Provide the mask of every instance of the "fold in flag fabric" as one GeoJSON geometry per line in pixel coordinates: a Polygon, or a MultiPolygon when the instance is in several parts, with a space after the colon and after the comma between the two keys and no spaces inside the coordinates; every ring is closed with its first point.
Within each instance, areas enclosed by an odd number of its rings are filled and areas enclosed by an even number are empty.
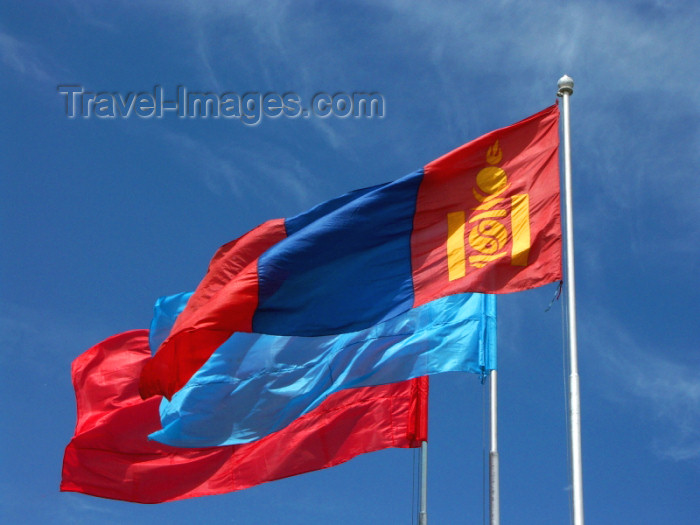
{"type": "MultiPolygon", "coordinates": [[[[445,372],[483,373],[496,368],[496,314],[495,295],[461,294],[438,299],[365,330],[332,336],[298,337],[236,333],[221,346],[183,388],[173,396],[171,402],[163,399],[160,408],[162,429],[150,435],[152,439],[177,447],[197,447],[230,445],[255,441],[286,427],[318,407],[329,395],[344,389],[384,384],[445,372]]],[[[190,293],[160,298],[156,303],[151,331],[151,348],[156,348],[186,304],[190,293]]]]}
{"type": "Polygon", "coordinates": [[[160,397],[142,401],[138,393],[138,377],[144,363],[150,356],[147,330],[137,330],[111,337],[87,351],[73,362],[72,373],[78,413],[75,435],[65,450],[61,490],[79,492],[95,496],[141,503],[155,503],[240,490],[262,483],[336,465],[361,454],[390,447],[418,447],[427,437],[427,407],[428,379],[424,378],[378,387],[351,389],[332,395],[316,409],[296,420],[283,430],[252,444],[226,447],[178,449],[147,439],[147,435],[160,427],[158,408],[160,397]]]}
{"type": "Polygon", "coordinates": [[[394,182],[356,191],[321,204],[295,217],[268,221],[238,239],[221,247],[212,259],[208,270],[169,336],[141,374],[140,391],[143,398],[159,394],[171,398],[234,332],[252,332],[278,335],[319,336],[362,330],[447,295],[466,292],[509,293],[561,280],[561,235],[559,202],[558,145],[558,107],[554,105],[520,122],[484,135],[394,182]]]}

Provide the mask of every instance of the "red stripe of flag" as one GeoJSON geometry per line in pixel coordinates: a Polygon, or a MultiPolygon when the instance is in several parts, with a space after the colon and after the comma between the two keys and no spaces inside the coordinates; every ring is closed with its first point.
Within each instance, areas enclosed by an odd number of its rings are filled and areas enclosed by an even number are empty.
{"type": "Polygon", "coordinates": [[[244,445],[195,449],[179,449],[148,440],[147,435],[160,428],[159,396],[142,401],[138,392],[138,378],[145,361],[150,357],[147,330],[137,330],[111,337],[87,351],[74,361],[72,371],[78,414],[75,435],[65,450],[61,489],[107,498],[143,503],[156,503],[241,490],[261,483],[333,466],[360,454],[391,447],[418,447],[427,437],[427,407],[428,379],[424,378],[383,386],[345,390],[332,395],[319,407],[282,430],[256,442],[244,445]]]}

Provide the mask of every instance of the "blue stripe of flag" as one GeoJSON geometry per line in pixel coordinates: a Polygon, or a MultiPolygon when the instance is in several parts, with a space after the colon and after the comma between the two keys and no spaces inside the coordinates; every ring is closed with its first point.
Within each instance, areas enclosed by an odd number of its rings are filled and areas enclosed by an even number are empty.
{"type": "MultiPolygon", "coordinates": [[[[164,399],[161,405],[162,430],[151,435],[152,439],[177,447],[198,447],[237,444],[254,441],[282,428],[319,405],[327,396],[342,389],[391,383],[421,376],[453,371],[480,373],[496,368],[496,316],[494,295],[464,294],[445,297],[414,309],[364,330],[335,336],[297,337],[236,333],[214,353],[207,362],[169,402],[164,399]]],[[[165,333],[174,320],[173,314],[181,310],[189,295],[182,294],[159,300],[152,330],[159,335],[165,333]]]]}

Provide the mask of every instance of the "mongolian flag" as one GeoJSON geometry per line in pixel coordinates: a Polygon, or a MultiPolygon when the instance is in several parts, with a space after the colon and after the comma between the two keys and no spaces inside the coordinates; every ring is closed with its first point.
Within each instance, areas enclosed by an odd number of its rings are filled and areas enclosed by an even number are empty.
{"type": "Polygon", "coordinates": [[[235,331],[292,336],[320,336],[364,330],[442,297],[464,292],[509,293],[561,280],[561,235],[559,205],[558,147],[558,107],[554,105],[512,126],[488,133],[394,182],[356,191],[324,203],[295,217],[269,221],[218,249],[205,276],[167,338],[142,371],[139,388],[142,396],[163,395],[170,399],[235,331]]]}
{"type": "Polygon", "coordinates": [[[138,395],[138,376],[150,354],[147,330],[136,330],[111,337],[88,350],[73,362],[72,375],[77,401],[77,422],[74,436],[65,450],[61,489],[106,498],[143,503],[156,503],[241,490],[258,484],[336,465],[364,453],[391,447],[406,448],[418,446],[427,439],[427,409],[428,379],[424,378],[383,386],[345,390],[332,395],[314,410],[295,420],[283,430],[248,445],[180,449],[149,440],[147,436],[161,427],[158,409],[160,398],[154,397],[145,401],[138,395]]]}

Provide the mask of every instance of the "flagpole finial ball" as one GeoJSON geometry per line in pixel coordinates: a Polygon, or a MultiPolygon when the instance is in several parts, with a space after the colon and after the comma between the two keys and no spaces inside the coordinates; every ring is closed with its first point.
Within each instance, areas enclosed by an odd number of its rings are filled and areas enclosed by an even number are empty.
{"type": "Polygon", "coordinates": [[[571,95],[573,92],[574,82],[572,78],[567,75],[565,75],[559,79],[558,84],[558,91],[557,95],[562,96],[565,94],[571,95]]]}

